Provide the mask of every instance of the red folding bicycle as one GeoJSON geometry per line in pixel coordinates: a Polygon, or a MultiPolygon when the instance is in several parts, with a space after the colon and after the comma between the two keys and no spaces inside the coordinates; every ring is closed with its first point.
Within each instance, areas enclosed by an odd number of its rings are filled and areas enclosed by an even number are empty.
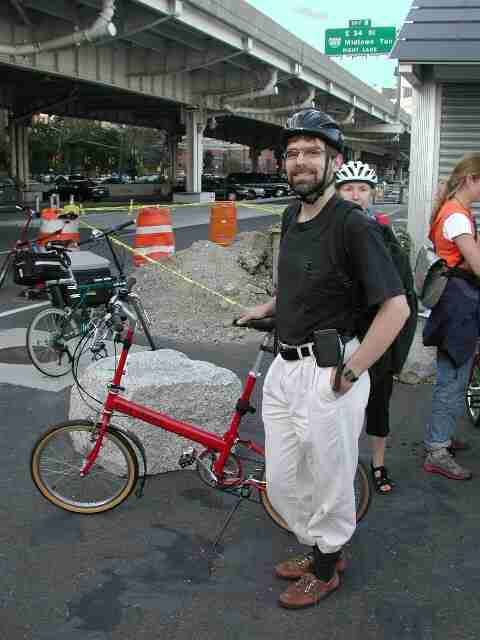
{"type": "MultiPolygon", "coordinates": [[[[180,468],[195,464],[200,479],[213,488],[232,493],[242,499],[259,500],[254,498],[256,489],[267,513],[281,528],[288,529],[288,525],[273,507],[269,499],[265,478],[264,448],[252,440],[241,438],[239,430],[242,416],[255,411],[250,402],[256,381],[261,374],[261,366],[264,354],[275,352],[274,319],[252,320],[246,326],[266,333],[262,341],[254,364],[247,377],[227,431],[221,436],[122,397],[122,377],[134,334],[136,319],[126,304],[119,300],[114,303],[112,313],[117,334],[115,339],[123,345],[109,390],[97,422],[80,419],[66,422],[54,426],[40,437],[34,446],[31,457],[31,472],[34,483],[43,496],[56,506],[75,513],[90,514],[104,512],[116,507],[128,498],[138,483],[137,498],[142,495],[148,469],[144,448],[136,435],[111,424],[113,414],[130,416],[193,441],[204,448],[198,453],[193,447],[182,454],[179,461],[180,468]],[[248,476],[244,470],[244,461],[254,464],[254,472],[248,476]],[[139,474],[140,461],[143,466],[143,475],[139,474]]],[[[367,513],[371,495],[367,471],[363,463],[359,462],[355,479],[357,522],[367,513]]]]}

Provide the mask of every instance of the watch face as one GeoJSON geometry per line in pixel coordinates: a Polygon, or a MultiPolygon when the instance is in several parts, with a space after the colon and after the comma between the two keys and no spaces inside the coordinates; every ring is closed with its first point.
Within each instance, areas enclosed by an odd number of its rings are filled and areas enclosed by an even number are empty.
{"type": "Polygon", "coordinates": [[[354,373],[351,369],[346,369],[344,372],[344,377],[347,381],[351,382],[355,382],[358,379],[354,373]]]}

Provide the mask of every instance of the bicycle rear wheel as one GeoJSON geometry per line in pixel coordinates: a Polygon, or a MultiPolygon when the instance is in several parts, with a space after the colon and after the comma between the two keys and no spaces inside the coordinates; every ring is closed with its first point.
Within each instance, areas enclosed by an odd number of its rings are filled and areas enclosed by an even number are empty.
{"type": "Polygon", "coordinates": [[[14,257],[14,253],[10,251],[6,256],[0,268],[0,289],[6,281],[8,275],[10,271],[11,265],[12,267],[14,257]]]}
{"type": "Polygon", "coordinates": [[[77,420],[63,423],[55,426],[39,438],[32,451],[30,466],[32,479],[41,494],[54,505],[68,511],[85,514],[99,513],[110,510],[122,503],[131,493],[138,479],[138,462],[134,450],[126,438],[114,429],[107,431],[97,458],[89,473],[85,477],[80,477],[80,471],[84,465],[86,457],[95,445],[96,433],[95,425],[88,421],[77,420]]]}
{"type": "Polygon", "coordinates": [[[59,377],[65,375],[71,370],[73,354],[81,334],[76,320],[64,310],[56,308],[49,308],[42,311],[33,318],[27,330],[26,344],[28,353],[35,367],[41,372],[52,377],[59,377]]]}
{"type": "Polygon", "coordinates": [[[467,385],[465,397],[467,412],[472,423],[476,428],[480,427],[480,357],[477,355],[474,359],[468,385],[467,385]]]}
{"type": "MultiPolygon", "coordinates": [[[[371,491],[368,473],[364,464],[359,461],[354,481],[354,485],[356,506],[356,516],[357,524],[364,517],[368,510],[371,499],[371,491]]],[[[267,489],[260,492],[262,504],[270,518],[280,527],[288,531],[290,530],[288,524],[273,507],[269,498],[267,489]]]]}

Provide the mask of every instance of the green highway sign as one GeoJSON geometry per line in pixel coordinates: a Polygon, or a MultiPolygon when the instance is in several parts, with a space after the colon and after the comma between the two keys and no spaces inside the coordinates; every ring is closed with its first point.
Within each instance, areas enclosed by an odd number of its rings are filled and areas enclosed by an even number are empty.
{"type": "Polygon", "coordinates": [[[387,53],[392,49],[396,38],[396,27],[356,27],[329,29],[325,30],[325,54],[330,56],[341,55],[363,55],[387,53]]]}

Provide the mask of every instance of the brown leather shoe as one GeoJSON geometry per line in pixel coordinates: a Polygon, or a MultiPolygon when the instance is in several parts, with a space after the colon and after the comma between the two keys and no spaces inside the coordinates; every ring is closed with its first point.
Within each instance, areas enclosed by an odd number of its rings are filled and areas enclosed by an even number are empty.
{"type": "Polygon", "coordinates": [[[333,576],[330,581],[326,582],[321,580],[311,573],[307,573],[296,582],[290,585],[279,597],[279,602],[282,607],[293,609],[298,609],[303,608],[317,604],[340,586],[340,579],[337,571],[335,571],[333,576]]]}
{"type": "MultiPolygon", "coordinates": [[[[307,573],[313,573],[314,560],[313,553],[311,552],[301,556],[297,556],[278,564],[273,568],[276,576],[283,579],[297,580],[307,573]]],[[[335,565],[336,571],[340,573],[344,572],[346,568],[346,559],[342,551],[335,565]]]]}

